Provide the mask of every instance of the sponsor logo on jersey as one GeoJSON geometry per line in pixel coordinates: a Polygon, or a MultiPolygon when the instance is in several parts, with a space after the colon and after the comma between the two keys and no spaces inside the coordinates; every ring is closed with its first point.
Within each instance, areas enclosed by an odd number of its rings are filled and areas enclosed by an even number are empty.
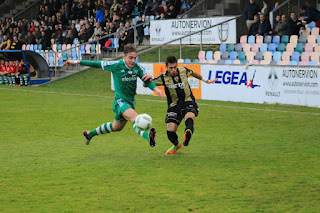
{"type": "Polygon", "coordinates": [[[169,117],[177,117],[177,113],[173,112],[168,112],[167,115],[169,117]]]}
{"type": "Polygon", "coordinates": [[[170,89],[174,89],[179,88],[184,89],[185,87],[185,83],[183,82],[181,83],[179,83],[168,86],[170,89]]]}
{"type": "Polygon", "coordinates": [[[122,78],[122,81],[136,81],[137,79],[137,77],[136,76],[132,76],[130,77],[126,77],[122,78]]]}

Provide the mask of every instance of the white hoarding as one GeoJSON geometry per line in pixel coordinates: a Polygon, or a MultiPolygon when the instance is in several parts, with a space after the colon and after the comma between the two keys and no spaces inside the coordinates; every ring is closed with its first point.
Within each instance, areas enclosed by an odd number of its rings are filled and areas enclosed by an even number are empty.
{"type": "MultiPolygon", "coordinates": [[[[155,45],[162,44],[181,37],[194,32],[198,31],[230,19],[234,17],[217,17],[213,18],[206,18],[184,19],[158,20],[152,21],[150,27],[150,44],[155,45]]],[[[202,32],[202,44],[210,44],[231,43],[236,43],[236,20],[231,21],[218,26],[202,32]]],[[[199,33],[183,39],[181,44],[201,44],[201,37],[199,33]]],[[[180,40],[177,41],[170,44],[180,44],[180,40]]]]}
{"type": "Polygon", "coordinates": [[[208,84],[202,83],[201,89],[201,95],[202,99],[212,100],[229,101],[243,102],[258,103],[263,103],[264,88],[263,81],[265,75],[263,71],[253,67],[246,69],[242,66],[226,66],[202,65],[201,70],[202,76],[208,79],[213,79],[218,78],[215,84],[208,84]]]}
{"type": "Polygon", "coordinates": [[[202,75],[207,78],[217,78],[220,80],[214,85],[202,84],[202,99],[243,102],[260,103],[268,103],[291,104],[296,105],[316,107],[320,108],[320,68],[314,68],[283,66],[272,67],[266,66],[250,66],[246,68],[245,66],[227,66],[203,65],[201,68],[202,75]]]}

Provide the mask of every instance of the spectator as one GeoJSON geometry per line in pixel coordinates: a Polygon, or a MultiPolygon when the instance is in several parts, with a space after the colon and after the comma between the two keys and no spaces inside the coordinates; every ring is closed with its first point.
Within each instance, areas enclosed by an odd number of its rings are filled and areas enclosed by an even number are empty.
{"type": "Polygon", "coordinates": [[[255,15],[254,18],[254,22],[251,26],[249,30],[248,35],[254,35],[254,36],[258,34],[258,31],[260,23],[259,15],[255,15]]]}
{"type": "Polygon", "coordinates": [[[41,44],[42,45],[42,49],[45,50],[49,48],[51,43],[50,39],[44,30],[43,32],[42,30],[41,35],[43,36],[39,39],[38,44],[41,44]]]}
{"type": "Polygon", "coordinates": [[[291,12],[290,17],[289,21],[288,19],[287,27],[288,31],[287,34],[288,36],[295,35],[299,35],[300,29],[303,28],[303,25],[301,21],[299,20],[298,19],[295,12],[291,12]]]}
{"type": "Polygon", "coordinates": [[[0,32],[0,45],[4,39],[3,33],[1,29],[0,32]]]}
{"type": "Polygon", "coordinates": [[[33,34],[29,31],[27,34],[26,38],[24,43],[27,44],[36,44],[35,38],[34,38],[33,34]]]}
{"type": "Polygon", "coordinates": [[[300,8],[300,11],[301,13],[306,15],[308,17],[303,19],[301,17],[300,19],[301,21],[305,21],[308,24],[313,21],[314,22],[316,23],[316,27],[320,28],[320,11],[318,11],[318,10],[311,7],[303,6],[300,8]]]}
{"type": "Polygon", "coordinates": [[[177,13],[175,9],[175,6],[174,5],[170,5],[169,10],[167,11],[169,18],[176,18],[177,17],[177,13]]]}
{"type": "Polygon", "coordinates": [[[265,14],[266,18],[268,16],[270,9],[269,11],[270,6],[269,8],[269,2],[268,4],[267,0],[264,0],[263,2],[262,0],[263,6],[260,13],[261,13],[265,14]]]}
{"type": "Polygon", "coordinates": [[[286,35],[288,30],[287,28],[288,28],[287,18],[285,14],[284,13],[281,17],[281,19],[277,25],[275,29],[275,33],[280,36],[286,35]]]}
{"type": "Polygon", "coordinates": [[[126,30],[123,23],[120,23],[120,27],[116,30],[116,34],[115,37],[120,38],[122,38],[125,31],[126,30]]]}
{"type": "Polygon", "coordinates": [[[79,37],[78,36],[78,32],[74,23],[72,23],[71,26],[72,36],[75,38],[79,37]]]}
{"type": "Polygon", "coordinates": [[[158,16],[157,20],[165,20],[165,16],[164,13],[161,13],[159,17],[158,16]]]}
{"type": "Polygon", "coordinates": [[[80,29],[80,31],[78,35],[78,36],[80,43],[84,43],[87,42],[89,37],[87,35],[84,29],[80,29]]]}
{"type": "MultiPolygon", "coordinates": [[[[107,30],[106,32],[108,35],[116,32],[117,30],[113,22],[111,22],[110,25],[108,32],[107,30]]],[[[112,36],[110,37],[116,37],[114,36],[116,35],[112,36]]],[[[109,36],[108,38],[110,38],[109,36]]]]}
{"type": "Polygon", "coordinates": [[[246,23],[248,30],[249,30],[251,26],[254,22],[254,16],[257,15],[258,15],[259,9],[258,3],[257,5],[255,2],[255,0],[249,0],[249,4],[246,6],[245,13],[246,23]]]}
{"type": "Polygon", "coordinates": [[[275,21],[272,29],[269,33],[270,35],[275,34],[276,34],[275,29],[281,20],[281,16],[280,15],[276,15],[275,21]]]}
{"type": "Polygon", "coordinates": [[[69,44],[73,44],[74,38],[75,38],[73,34],[71,29],[69,29],[64,37],[65,39],[64,38],[64,43],[69,44]]]}
{"type": "Polygon", "coordinates": [[[76,26],[77,32],[79,32],[82,26],[80,23],[80,20],[78,19],[76,19],[75,28],[76,26]]]}
{"type": "Polygon", "coordinates": [[[268,34],[271,30],[271,26],[269,21],[265,16],[265,15],[261,13],[260,16],[260,24],[258,30],[258,34],[264,36],[268,34]]]}
{"type": "Polygon", "coordinates": [[[21,50],[22,48],[23,43],[19,41],[17,36],[13,36],[13,40],[10,47],[10,50],[21,50]]]}
{"type": "Polygon", "coordinates": [[[135,43],[134,42],[134,30],[131,28],[132,29],[127,29],[131,27],[130,24],[129,22],[126,22],[125,27],[126,29],[124,33],[122,38],[121,39],[119,45],[120,43],[120,50],[118,51],[123,51],[124,44],[125,45],[130,43],[131,44],[135,43]]]}
{"type": "Polygon", "coordinates": [[[153,8],[154,4],[152,0],[147,0],[147,2],[145,4],[145,8],[143,13],[146,15],[150,15],[151,13],[151,9],[153,8]]]}
{"type": "Polygon", "coordinates": [[[116,15],[118,13],[120,9],[120,4],[116,1],[118,0],[114,0],[113,3],[110,8],[110,13],[113,14],[115,13],[116,15]]]}
{"type": "Polygon", "coordinates": [[[123,16],[125,19],[129,18],[129,17],[131,14],[134,8],[132,4],[128,2],[130,1],[129,0],[125,0],[124,4],[123,5],[123,16]]]}
{"type": "Polygon", "coordinates": [[[139,45],[144,45],[143,41],[144,37],[144,29],[145,25],[142,23],[144,23],[142,19],[142,16],[139,16],[139,20],[137,21],[136,25],[141,25],[137,27],[136,27],[139,45]]]}
{"type": "Polygon", "coordinates": [[[91,26],[88,22],[85,24],[85,28],[86,32],[88,38],[91,38],[94,32],[93,26],[91,26]]]}
{"type": "Polygon", "coordinates": [[[96,14],[95,21],[99,23],[102,21],[103,21],[105,15],[103,10],[101,9],[99,9],[96,14]]]}
{"type": "Polygon", "coordinates": [[[55,41],[55,43],[63,43],[62,36],[63,33],[61,29],[58,25],[55,25],[55,31],[53,35],[52,36],[52,37],[55,41]]]}
{"type": "Polygon", "coordinates": [[[100,38],[101,36],[101,31],[102,29],[99,22],[96,22],[96,27],[94,28],[94,32],[92,36],[90,37],[94,40],[96,40],[100,38]]]}

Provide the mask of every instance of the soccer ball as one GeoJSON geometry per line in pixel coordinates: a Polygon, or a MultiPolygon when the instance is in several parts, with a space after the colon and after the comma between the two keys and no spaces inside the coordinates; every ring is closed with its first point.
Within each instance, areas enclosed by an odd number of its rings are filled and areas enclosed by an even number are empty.
{"type": "Polygon", "coordinates": [[[152,124],[152,119],[150,115],[143,113],[145,114],[140,114],[136,117],[135,121],[135,125],[141,130],[145,131],[151,128],[152,124]]]}

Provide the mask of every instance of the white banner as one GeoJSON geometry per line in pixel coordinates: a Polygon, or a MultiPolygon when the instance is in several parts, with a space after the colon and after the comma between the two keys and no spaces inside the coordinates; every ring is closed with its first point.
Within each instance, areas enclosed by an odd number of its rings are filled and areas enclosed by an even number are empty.
{"type": "Polygon", "coordinates": [[[220,80],[214,85],[202,84],[202,99],[228,101],[259,103],[270,103],[289,104],[314,107],[320,108],[320,68],[311,68],[284,66],[271,67],[267,66],[249,66],[247,70],[244,66],[228,66],[202,65],[201,68],[202,75],[206,78],[217,78],[220,80]]]}
{"type": "MultiPolygon", "coordinates": [[[[159,20],[152,21],[150,27],[150,45],[157,45],[162,44],[189,34],[214,25],[233,18],[234,17],[215,17],[211,18],[205,18],[183,19],[159,20]]],[[[231,21],[202,32],[202,44],[210,44],[231,43],[236,43],[236,20],[231,21]]],[[[199,33],[183,39],[182,40],[182,44],[201,44],[201,37],[199,33]]],[[[180,40],[177,41],[170,44],[180,44],[180,40]]]]}
{"type": "Polygon", "coordinates": [[[242,66],[226,66],[202,65],[201,70],[202,76],[208,79],[213,79],[218,78],[218,81],[214,84],[208,84],[202,83],[202,89],[201,93],[202,99],[212,100],[229,101],[243,102],[258,103],[263,103],[263,93],[264,95],[263,80],[264,72],[262,72],[256,68],[251,67],[251,68],[247,70],[242,66]]]}

